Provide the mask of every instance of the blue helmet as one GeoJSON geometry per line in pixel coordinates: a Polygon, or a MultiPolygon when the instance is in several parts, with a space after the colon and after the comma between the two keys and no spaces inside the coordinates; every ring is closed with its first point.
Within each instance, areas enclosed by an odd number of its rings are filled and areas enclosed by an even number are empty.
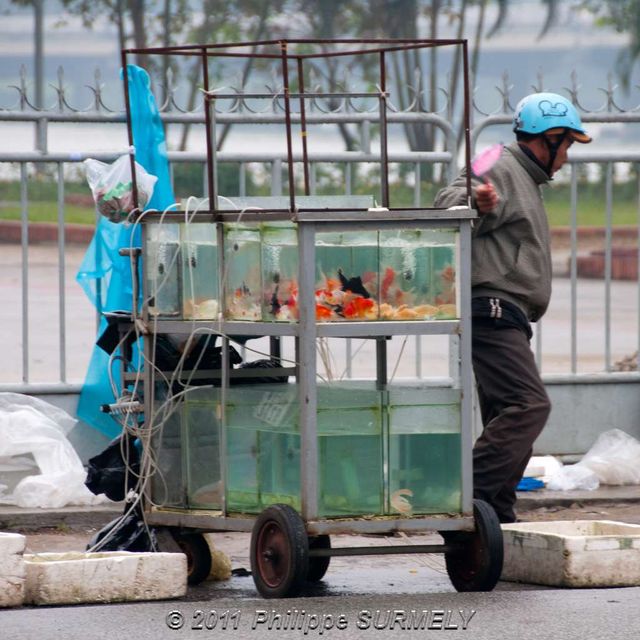
{"type": "Polygon", "coordinates": [[[514,116],[513,127],[514,132],[521,132],[534,135],[546,132],[553,133],[562,133],[562,130],[569,130],[573,139],[581,143],[589,143],[592,139],[583,128],[580,116],[572,103],[561,95],[545,92],[532,94],[522,99],[516,107],[514,116]],[[556,129],[560,131],[551,131],[556,129]]]}

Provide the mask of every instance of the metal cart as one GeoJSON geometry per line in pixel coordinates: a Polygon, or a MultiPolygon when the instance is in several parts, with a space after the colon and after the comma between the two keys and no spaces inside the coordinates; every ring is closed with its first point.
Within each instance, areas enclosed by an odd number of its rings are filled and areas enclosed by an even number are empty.
{"type": "MultiPolygon", "coordinates": [[[[197,583],[208,575],[212,559],[202,532],[251,531],[251,568],[257,590],[265,597],[296,596],[307,582],[323,578],[333,555],[444,553],[450,580],[459,591],[492,590],[502,569],[502,533],[491,506],[472,497],[472,388],[470,330],[471,209],[391,208],[389,203],[385,56],[391,51],[453,44],[463,49],[465,89],[467,85],[466,41],[340,41],[354,53],[376,56],[380,61],[380,84],[374,96],[379,101],[381,206],[360,206],[358,199],[315,199],[310,195],[304,102],[320,94],[304,92],[303,54],[290,53],[295,41],[277,41],[275,57],[282,63],[289,181],[289,198],[263,199],[260,212],[243,202],[241,210],[230,210],[216,194],[215,112],[211,104],[224,95],[208,90],[207,59],[228,54],[245,45],[153,49],[154,53],[196,55],[203,57],[209,200],[199,205],[197,213],[147,212],[139,219],[143,227],[143,305],[131,320],[144,336],[144,366],[139,373],[124,373],[125,386],[140,378],[145,420],[141,433],[148,468],[154,471],[145,489],[145,520],[188,555],[190,583],[197,583]],[[385,233],[429,239],[434,232],[455,237],[456,300],[443,317],[425,306],[409,320],[383,311],[383,254],[385,233]],[[361,299],[375,299],[361,306],[374,315],[347,317],[346,306],[335,305],[341,321],[318,314],[318,261],[328,260],[324,240],[337,234],[348,243],[360,237],[376,237],[377,275],[361,299]],[[236,270],[235,253],[250,236],[263,246],[265,225],[294,235],[295,269],[295,313],[282,322],[272,317],[282,276],[272,278],[269,295],[261,288],[257,304],[237,314],[234,300],[253,290],[236,270]],[[387,341],[401,336],[446,336],[451,347],[451,375],[444,385],[409,387],[389,383],[387,341]],[[317,381],[317,340],[325,338],[365,338],[375,343],[375,381],[346,388],[317,381]],[[214,336],[220,339],[219,366],[204,371],[181,357],[177,369],[160,371],[158,339],[169,334],[176,343],[214,336]],[[444,544],[332,548],[330,535],[410,533],[440,531],[444,544]],[[194,286],[193,268],[201,268],[190,234],[211,239],[213,268],[201,282],[218,301],[202,312],[180,302],[180,295],[194,286]],[[235,353],[229,343],[269,336],[269,367],[261,370],[233,366],[235,353]],[[293,121],[301,123],[305,196],[296,198],[292,136],[293,121]],[[448,497],[434,497],[431,454],[444,466],[448,497]],[[423,450],[418,444],[433,435],[440,420],[453,447],[435,444],[423,450]],[[365,432],[351,450],[344,444],[352,426],[365,415],[365,432]],[[288,64],[297,62],[299,92],[290,93],[288,64]],[[293,357],[282,356],[281,339],[293,339],[293,357]],[[158,276],[169,293],[173,286],[178,298],[158,296],[158,276]],[[376,489],[364,499],[360,473],[376,489]],[[412,505],[411,476],[423,493],[412,505]],[[445,418],[435,417],[434,408],[446,407],[445,418]],[[299,99],[299,112],[292,114],[291,103],[299,99]]],[[[355,288],[340,269],[341,296],[355,288]]],[[[123,52],[125,92],[127,84],[127,51],[123,52]]],[[[468,93],[464,117],[468,136],[468,93]]],[[[260,269],[263,284],[272,277],[260,269]]]]}

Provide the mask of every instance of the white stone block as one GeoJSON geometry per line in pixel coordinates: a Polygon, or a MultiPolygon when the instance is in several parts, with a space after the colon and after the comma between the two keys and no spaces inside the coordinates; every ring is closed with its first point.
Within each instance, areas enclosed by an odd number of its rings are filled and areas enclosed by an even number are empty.
{"type": "Polygon", "coordinates": [[[0,607],[14,607],[23,605],[25,594],[25,567],[23,557],[25,545],[25,537],[18,534],[0,532],[0,607]]]}
{"type": "Polygon", "coordinates": [[[610,521],[551,521],[508,524],[502,525],[505,553],[502,580],[568,587],[616,587],[640,585],[640,526],[610,521]]]}
{"type": "Polygon", "coordinates": [[[169,553],[139,553],[118,551],[110,552],[88,553],[84,552],[25,554],[26,579],[25,602],[38,605],[112,602],[177,598],[185,595],[187,586],[187,562],[185,554],[169,553]]]}

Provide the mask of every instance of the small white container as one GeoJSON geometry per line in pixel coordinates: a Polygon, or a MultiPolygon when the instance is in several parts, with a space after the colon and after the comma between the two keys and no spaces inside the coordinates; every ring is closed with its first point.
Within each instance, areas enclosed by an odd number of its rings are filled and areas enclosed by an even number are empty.
{"type": "Polygon", "coordinates": [[[117,551],[92,553],[83,552],[24,554],[26,577],[25,603],[39,605],[97,603],[178,598],[185,595],[187,586],[187,557],[180,553],[140,553],[117,551]]]}
{"type": "Polygon", "coordinates": [[[635,586],[640,584],[640,526],[612,521],[551,521],[508,524],[502,525],[505,551],[502,580],[565,587],[612,587],[635,586]]]}
{"type": "Polygon", "coordinates": [[[23,558],[23,554],[25,546],[25,536],[18,534],[0,532],[0,608],[22,606],[25,595],[25,568],[23,558]]]}

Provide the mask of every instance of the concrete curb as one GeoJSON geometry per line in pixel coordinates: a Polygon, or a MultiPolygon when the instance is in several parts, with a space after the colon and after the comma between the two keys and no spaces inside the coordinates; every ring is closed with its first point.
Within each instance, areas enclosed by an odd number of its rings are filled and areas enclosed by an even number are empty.
{"type": "Polygon", "coordinates": [[[518,497],[516,507],[520,512],[545,507],[569,507],[573,505],[598,505],[616,503],[640,503],[640,485],[629,485],[627,486],[602,486],[593,491],[576,490],[572,491],[558,491],[542,490],[516,493],[518,497]]]}
{"type": "Polygon", "coordinates": [[[58,509],[26,509],[13,506],[0,506],[0,531],[33,531],[50,528],[64,529],[69,528],[100,528],[123,513],[124,503],[109,503],[109,504],[86,507],[71,506],[58,509]]]}

